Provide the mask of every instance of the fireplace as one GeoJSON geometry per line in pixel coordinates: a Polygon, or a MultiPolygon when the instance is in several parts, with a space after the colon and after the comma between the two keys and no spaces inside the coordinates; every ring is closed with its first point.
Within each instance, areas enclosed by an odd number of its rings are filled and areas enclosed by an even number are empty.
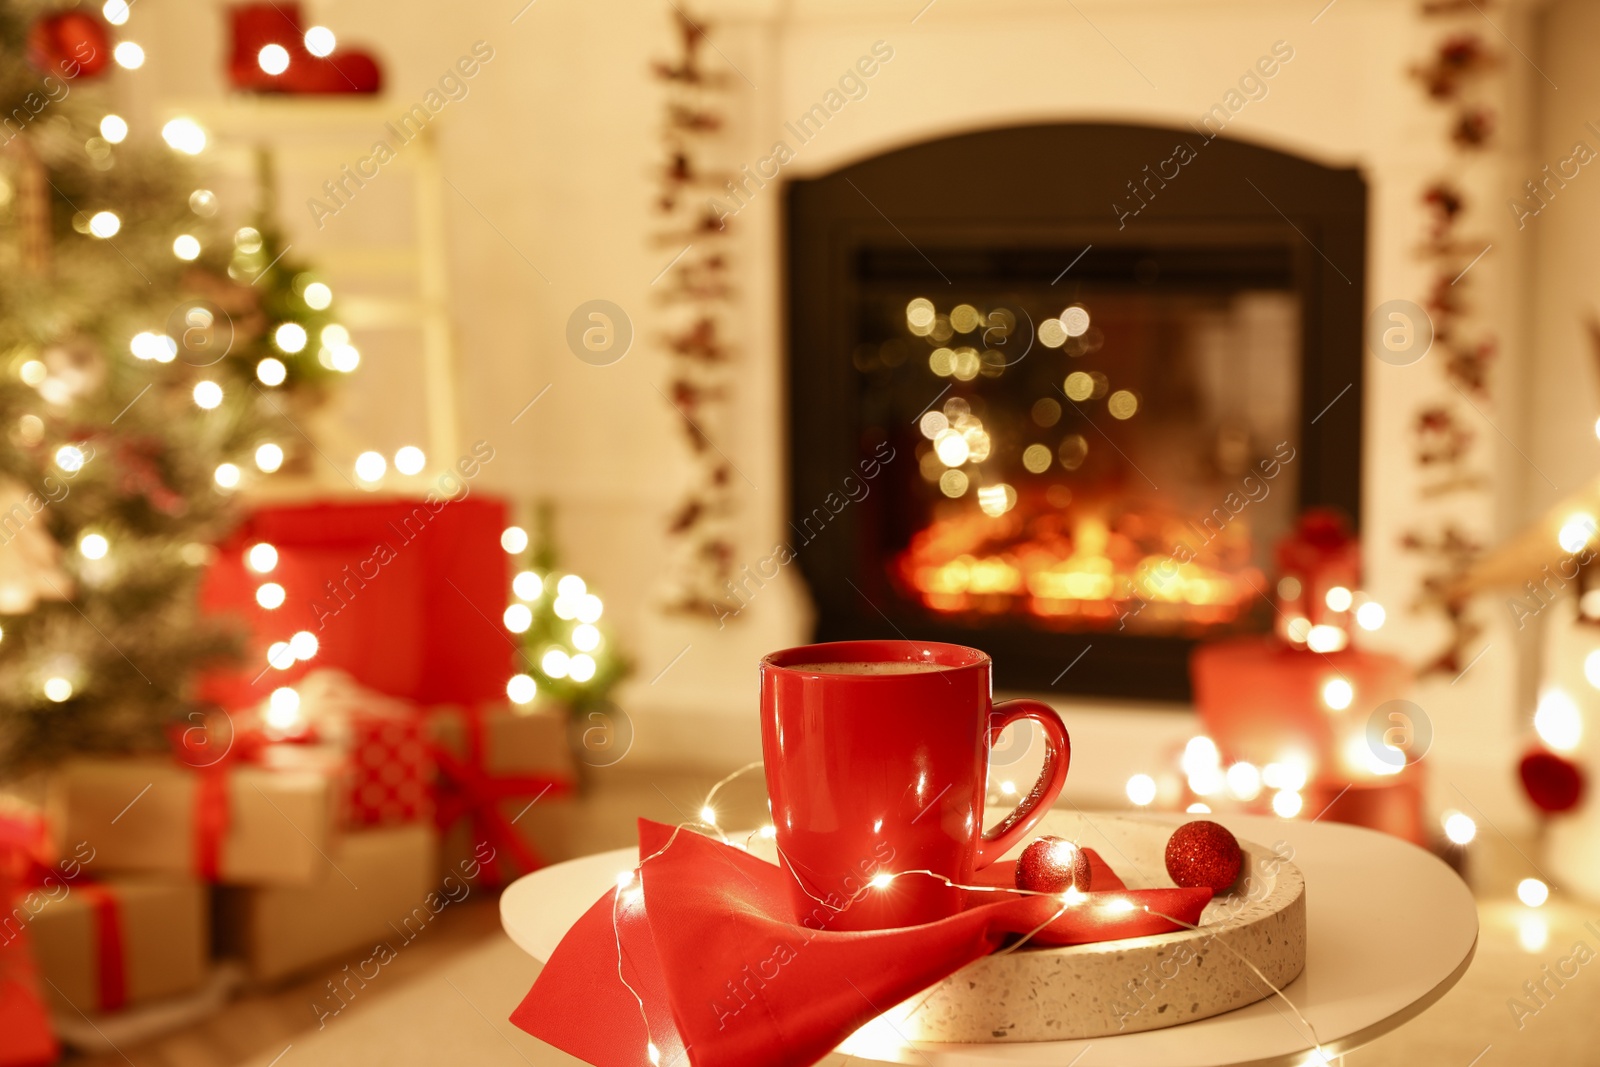
{"type": "Polygon", "coordinates": [[[1360,174],[1220,137],[1141,126],[1062,124],[977,132],[901,149],[788,187],[788,419],[791,543],[818,609],[816,639],[911,636],[976,644],[995,652],[1000,686],[1160,700],[1187,699],[1189,649],[1206,637],[1271,629],[1270,547],[1303,506],[1334,505],[1359,522],[1363,279],[1367,195],[1360,174]]]}

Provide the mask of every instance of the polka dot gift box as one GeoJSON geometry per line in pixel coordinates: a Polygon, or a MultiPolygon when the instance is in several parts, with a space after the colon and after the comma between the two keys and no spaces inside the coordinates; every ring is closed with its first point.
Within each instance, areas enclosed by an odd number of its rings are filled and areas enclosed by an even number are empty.
{"type": "Polygon", "coordinates": [[[341,822],[348,830],[408,824],[432,818],[431,789],[433,763],[418,710],[411,704],[365,689],[341,671],[325,669],[312,672],[301,679],[299,712],[306,729],[320,741],[330,743],[345,754],[345,785],[341,807],[341,822]]]}

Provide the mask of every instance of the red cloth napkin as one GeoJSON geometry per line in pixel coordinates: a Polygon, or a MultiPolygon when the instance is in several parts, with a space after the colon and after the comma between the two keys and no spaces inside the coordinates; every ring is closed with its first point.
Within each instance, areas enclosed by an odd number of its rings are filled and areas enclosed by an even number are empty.
{"type": "MultiPolygon", "coordinates": [[[[869,932],[813,930],[797,922],[782,869],[694,832],[640,820],[641,882],[605,893],[569,931],[510,1020],[525,1031],[597,1067],[639,1067],[656,1062],[667,1067],[801,1067],[818,1061],[860,1026],[971,962],[1048,923],[1029,944],[1067,945],[1170,932],[1180,928],[1152,911],[1195,925],[1212,894],[1209,889],[1126,890],[1102,860],[1090,857],[1097,878],[1086,898],[1052,921],[1062,906],[1061,897],[971,892],[967,909],[953,917],[919,926],[869,932]]],[[[1004,869],[989,872],[983,884],[996,884],[1004,869]]]]}

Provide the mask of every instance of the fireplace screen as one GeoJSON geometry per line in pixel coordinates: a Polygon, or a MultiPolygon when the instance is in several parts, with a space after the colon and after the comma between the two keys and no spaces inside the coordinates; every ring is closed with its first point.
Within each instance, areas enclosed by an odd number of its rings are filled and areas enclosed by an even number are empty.
{"type": "Polygon", "coordinates": [[[1195,135],[1143,127],[1057,125],[986,131],[904,148],[788,187],[790,521],[796,558],[818,607],[817,639],[902,636],[974,644],[994,653],[999,685],[1163,699],[1188,696],[1187,658],[1196,640],[1271,628],[1270,549],[1306,505],[1334,505],[1359,523],[1362,281],[1366,190],[1358,174],[1218,137],[1186,172],[1157,189],[1135,220],[1114,209],[1145,162],[1171,155],[1173,139],[1195,135]]]}

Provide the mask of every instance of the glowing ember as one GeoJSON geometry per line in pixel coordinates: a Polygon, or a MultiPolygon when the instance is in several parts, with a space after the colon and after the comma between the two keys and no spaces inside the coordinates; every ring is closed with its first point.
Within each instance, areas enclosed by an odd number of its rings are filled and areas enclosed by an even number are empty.
{"type": "Polygon", "coordinates": [[[913,597],[931,610],[942,613],[1027,614],[1071,627],[1119,624],[1140,632],[1172,632],[1228,624],[1250,611],[1264,580],[1250,562],[1250,539],[1243,523],[1235,523],[1210,540],[1178,516],[1124,510],[1115,516],[1063,511],[1027,499],[997,515],[968,507],[941,514],[915,535],[896,563],[897,575],[913,597]]]}

